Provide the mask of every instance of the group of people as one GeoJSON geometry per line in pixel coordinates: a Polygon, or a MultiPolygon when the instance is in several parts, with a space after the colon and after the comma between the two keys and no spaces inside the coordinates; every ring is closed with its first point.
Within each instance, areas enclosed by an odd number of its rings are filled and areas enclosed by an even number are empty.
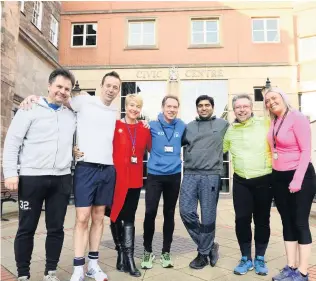
{"type": "Polygon", "coordinates": [[[100,243],[103,232],[104,214],[110,216],[110,227],[117,252],[116,268],[138,278],[141,274],[134,262],[135,216],[143,183],[143,155],[149,152],[145,199],[145,215],[143,227],[144,251],[141,262],[141,269],[152,269],[155,256],[152,246],[156,219],[161,193],[163,198],[163,243],[160,258],[161,265],[165,268],[173,267],[171,248],[175,223],[174,218],[176,204],[179,196],[180,216],[190,236],[197,246],[197,257],[188,265],[194,269],[201,269],[208,265],[215,266],[219,258],[219,244],[215,241],[216,215],[223,165],[223,153],[230,151],[234,171],[233,180],[233,200],[235,212],[235,230],[241,253],[241,259],[234,269],[234,274],[243,275],[254,268],[258,275],[268,275],[265,258],[270,236],[270,211],[273,197],[282,220],[287,264],[273,280],[294,281],[308,281],[307,270],[312,241],[308,221],[312,203],[316,190],[316,179],[314,167],[311,163],[311,136],[309,120],[291,107],[285,94],[279,88],[271,88],[263,91],[266,117],[254,117],[252,99],[247,93],[233,97],[232,105],[236,119],[231,125],[225,120],[214,116],[214,99],[206,95],[199,96],[196,101],[197,118],[187,125],[177,117],[180,104],[177,96],[167,95],[162,100],[162,111],[155,120],[148,123],[139,121],[143,103],[141,95],[129,94],[125,100],[125,117],[116,121],[117,109],[111,104],[120,92],[121,80],[116,72],[106,73],[102,79],[100,96],[80,95],[70,97],[75,80],[70,71],[63,69],[57,69],[49,76],[47,97],[30,96],[25,100],[13,119],[6,137],[3,154],[3,169],[6,188],[19,190],[19,225],[14,245],[19,281],[30,280],[30,265],[35,233],[44,201],[45,205],[47,234],[46,243],[46,264],[43,281],[57,281],[56,271],[64,239],[63,227],[68,201],[72,188],[72,179],[70,171],[73,151],[77,160],[73,180],[76,214],[74,233],[74,271],[70,281],[83,281],[85,275],[99,281],[106,281],[108,277],[98,264],[100,243]],[[253,217],[255,228],[255,255],[253,260],[251,251],[252,239],[251,223],[253,217]],[[85,251],[89,243],[87,271],[85,268],[85,251]],[[182,147],[184,151],[183,176],[181,155],[182,147]],[[201,220],[196,210],[200,204],[201,220]],[[76,144],[72,142],[76,132],[76,144]]]}

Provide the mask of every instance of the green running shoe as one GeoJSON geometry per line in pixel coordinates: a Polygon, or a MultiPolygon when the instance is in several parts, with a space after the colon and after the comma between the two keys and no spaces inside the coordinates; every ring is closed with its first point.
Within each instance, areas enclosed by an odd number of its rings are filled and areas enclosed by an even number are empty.
{"type": "Polygon", "coordinates": [[[142,258],[141,264],[141,268],[144,269],[151,269],[153,266],[153,260],[155,259],[155,255],[151,252],[144,251],[142,258]]]}
{"type": "Polygon", "coordinates": [[[168,252],[164,252],[166,253],[162,253],[160,258],[160,262],[162,266],[162,267],[166,268],[170,268],[174,266],[173,262],[171,258],[171,254],[168,252]]]}

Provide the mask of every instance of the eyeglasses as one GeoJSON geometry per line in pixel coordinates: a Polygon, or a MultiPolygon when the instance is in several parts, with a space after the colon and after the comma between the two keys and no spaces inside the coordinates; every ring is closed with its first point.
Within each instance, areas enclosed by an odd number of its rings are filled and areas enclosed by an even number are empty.
{"type": "Polygon", "coordinates": [[[233,109],[238,110],[245,109],[249,109],[252,107],[249,105],[244,105],[242,106],[235,106],[235,108],[233,109]]]}

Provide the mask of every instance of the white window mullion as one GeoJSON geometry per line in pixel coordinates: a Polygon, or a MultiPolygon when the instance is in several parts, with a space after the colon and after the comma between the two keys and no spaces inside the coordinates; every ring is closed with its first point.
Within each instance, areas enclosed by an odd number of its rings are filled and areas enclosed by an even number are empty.
{"type": "Polygon", "coordinates": [[[86,46],[86,36],[87,28],[87,24],[84,24],[83,35],[83,46],[86,46]]]}
{"type": "Polygon", "coordinates": [[[25,3],[24,2],[26,1],[21,1],[20,11],[24,13],[24,5],[25,3]]]}
{"type": "Polygon", "coordinates": [[[203,24],[203,36],[204,40],[203,38],[203,43],[206,44],[207,40],[207,29],[206,24],[207,26],[206,22],[208,21],[204,21],[203,24]]]}
{"type": "Polygon", "coordinates": [[[268,38],[267,25],[267,20],[263,20],[263,27],[264,41],[266,44],[268,42],[268,38]]]}
{"type": "Polygon", "coordinates": [[[141,45],[144,45],[144,24],[142,21],[140,24],[141,28],[140,33],[141,45]]]}
{"type": "Polygon", "coordinates": [[[58,39],[59,29],[59,24],[57,20],[56,22],[55,29],[56,27],[55,32],[55,44],[57,47],[58,43],[58,39]]]}

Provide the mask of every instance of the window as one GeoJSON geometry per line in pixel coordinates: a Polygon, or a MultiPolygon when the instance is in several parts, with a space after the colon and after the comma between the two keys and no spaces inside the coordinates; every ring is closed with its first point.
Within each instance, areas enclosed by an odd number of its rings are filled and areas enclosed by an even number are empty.
{"type": "Polygon", "coordinates": [[[193,19],[195,20],[191,20],[191,44],[194,45],[201,45],[199,44],[208,45],[219,44],[219,20],[217,19],[193,19]]]}
{"type": "Polygon", "coordinates": [[[50,33],[50,42],[57,47],[58,41],[58,22],[54,16],[51,16],[50,33]]]}
{"type": "MultiPolygon", "coordinates": [[[[195,119],[197,115],[195,102],[197,97],[201,95],[208,95],[213,97],[215,102],[214,111],[214,115],[223,118],[227,120],[228,106],[228,84],[227,80],[213,80],[209,81],[203,80],[188,80],[186,81],[181,81],[180,87],[181,99],[181,119],[186,123],[188,123],[195,119]]],[[[229,156],[227,152],[223,157],[223,171],[221,176],[222,180],[222,184],[221,189],[222,192],[229,192],[229,156]]]]}
{"type": "Polygon", "coordinates": [[[39,29],[41,29],[42,15],[42,2],[40,1],[35,1],[34,3],[32,16],[32,20],[31,20],[34,25],[39,29]]]}
{"type": "Polygon", "coordinates": [[[189,80],[185,81],[181,81],[180,87],[181,99],[181,108],[180,106],[182,120],[186,123],[188,123],[195,119],[197,115],[195,103],[197,97],[201,95],[208,95],[214,98],[215,104],[214,110],[214,114],[218,117],[224,118],[227,112],[228,98],[228,84],[227,80],[213,80],[209,81],[205,80],[189,80]]]}
{"type": "Polygon", "coordinates": [[[24,7],[25,1],[20,1],[20,11],[24,13],[24,7]]]}
{"type": "Polygon", "coordinates": [[[304,38],[300,38],[299,41],[299,59],[300,61],[311,60],[316,59],[316,36],[311,36],[313,37],[304,38]]]}
{"type": "Polygon", "coordinates": [[[259,102],[263,101],[262,88],[263,87],[254,87],[254,99],[257,103],[257,101],[259,102]]]}
{"type": "Polygon", "coordinates": [[[122,82],[121,99],[121,118],[125,117],[125,98],[127,94],[131,94],[136,93],[142,96],[144,105],[142,111],[142,116],[148,120],[156,120],[158,114],[161,110],[161,103],[166,91],[167,87],[167,83],[164,81],[141,81],[137,82],[122,82]]]}
{"type": "Polygon", "coordinates": [[[129,21],[128,24],[128,46],[154,46],[156,45],[155,32],[155,21],[153,20],[149,20],[147,21],[129,21]]]}
{"type": "Polygon", "coordinates": [[[96,89],[83,89],[81,90],[86,92],[91,96],[95,96],[96,89]]]}
{"type": "Polygon", "coordinates": [[[308,93],[303,93],[301,96],[301,111],[304,115],[309,116],[310,120],[311,121],[312,121],[316,120],[316,113],[315,109],[316,99],[316,92],[306,92],[308,93]]]}
{"type": "Polygon", "coordinates": [[[97,40],[97,24],[95,23],[85,23],[80,24],[73,24],[72,33],[72,45],[73,47],[84,46],[96,46],[97,40]]]}
{"type": "Polygon", "coordinates": [[[253,42],[260,43],[276,43],[280,42],[279,22],[279,18],[272,18],[262,19],[258,18],[256,19],[252,19],[252,38],[253,42]]]}

